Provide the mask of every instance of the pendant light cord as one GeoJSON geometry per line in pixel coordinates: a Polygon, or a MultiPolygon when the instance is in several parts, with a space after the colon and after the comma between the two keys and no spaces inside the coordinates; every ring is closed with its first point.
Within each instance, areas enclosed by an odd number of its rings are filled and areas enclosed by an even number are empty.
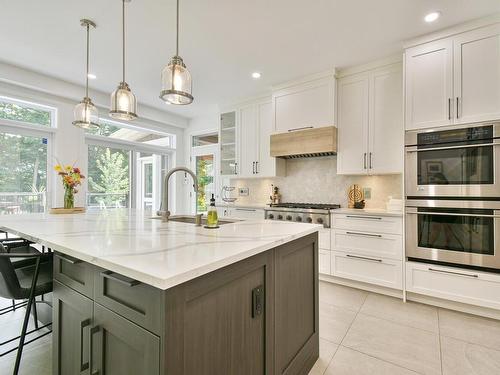
{"type": "Polygon", "coordinates": [[[176,19],[176,56],[180,55],[179,54],[179,0],[177,0],[177,4],[176,19]]]}
{"type": "Polygon", "coordinates": [[[122,82],[125,83],[125,0],[123,0],[122,3],[122,82]]]}
{"type": "Polygon", "coordinates": [[[89,72],[89,30],[90,26],[87,22],[86,26],[87,32],[87,36],[86,55],[87,55],[86,60],[86,98],[90,97],[89,96],[89,76],[88,78],[89,72]]]}

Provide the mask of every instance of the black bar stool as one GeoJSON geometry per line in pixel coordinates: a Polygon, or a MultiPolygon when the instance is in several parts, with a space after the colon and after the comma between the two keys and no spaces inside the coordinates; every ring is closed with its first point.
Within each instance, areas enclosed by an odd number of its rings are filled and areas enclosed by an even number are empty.
{"type": "MultiPolygon", "coordinates": [[[[16,361],[13,374],[17,375],[19,370],[24,345],[32,342],[42,337],[51,333],[51,330],[30,340],[26,341],[26,336],[40,329],[48,327],[51,323],[38,327],[38,322],[35,323],[35,330],[27,331],[29,319],[32,307],[36,305],[36,297],[46,294],[51,292],[53,287],[52,276],[53,263],[52,260],[52,253],[42,253],[28,244],[24,243],[9,243],[5,241],[0,241],[0,296],[7,299],[18,300],[28,300],[19,306],[26,306],[26,311],[20,336],[1,342],[0,347],[19,339],[19,343],[18,347],[8,350],[0,354],[0,357],[5,355],[17,349],[16,361]]],[[[36,307],[34,309],[34,319],[36,319],[36,307]]],[[[0,314],[4,314],[9,311],[0,312],[0,314]]]]}

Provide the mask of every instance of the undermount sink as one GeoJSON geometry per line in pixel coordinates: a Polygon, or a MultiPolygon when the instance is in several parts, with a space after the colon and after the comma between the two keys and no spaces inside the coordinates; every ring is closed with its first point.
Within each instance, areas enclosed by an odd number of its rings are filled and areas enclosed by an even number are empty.
{"type": "MultiPolygon", "coordinates": [[[[180,222],[184,223],[195,224],[196,223],[195,216],[189,215],[174,215],[169,217],[169,221],[180,222]]],[[[238,220],[220,220],[219,218],[218,223],[219,227],[221,225],[233,223],[237,221],[238,220]]],[[[207,220],[206,216],[202,217],[202,225],[206,225],[207,221],[207,220]]],[[[160,220],[163,218],[159,216],[151,218],[156,220],[160,220]]]]}

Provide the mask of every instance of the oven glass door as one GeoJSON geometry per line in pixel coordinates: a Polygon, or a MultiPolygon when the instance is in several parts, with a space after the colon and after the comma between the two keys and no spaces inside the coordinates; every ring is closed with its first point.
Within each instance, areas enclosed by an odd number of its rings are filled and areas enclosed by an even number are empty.
{"type": "Polygon", "coordinates": [[[418,185],[468,185],[472,184],[483,185],[489,185],[494,184],[494,158],[493,145],[486,146],[449,148],[433,150],[422,150],[417,153],[417,181],[418,185]]]}
{"type": "Polygon", "coordinates": [[[494,255],[495,231],[494,211],[485,209],[461,209],[439,208],[419,208],[417,218],[418,241],[417,246],[420,248],[425,248],[467,253],[490,255],[494,255]]]}

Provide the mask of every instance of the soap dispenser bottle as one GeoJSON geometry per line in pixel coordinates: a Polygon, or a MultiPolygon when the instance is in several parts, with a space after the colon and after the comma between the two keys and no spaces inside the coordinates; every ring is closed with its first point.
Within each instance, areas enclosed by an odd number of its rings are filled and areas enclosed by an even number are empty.
{"type": "Polygon", "coordinates": [[[212,198],[210,200],[210,205],[208,209],[207,216],[207,227],[212,228],[217,228],[218,226],[218,216],[217,211],[215,205],[215,201],[214,194],[212,194],[212,198]]]}

